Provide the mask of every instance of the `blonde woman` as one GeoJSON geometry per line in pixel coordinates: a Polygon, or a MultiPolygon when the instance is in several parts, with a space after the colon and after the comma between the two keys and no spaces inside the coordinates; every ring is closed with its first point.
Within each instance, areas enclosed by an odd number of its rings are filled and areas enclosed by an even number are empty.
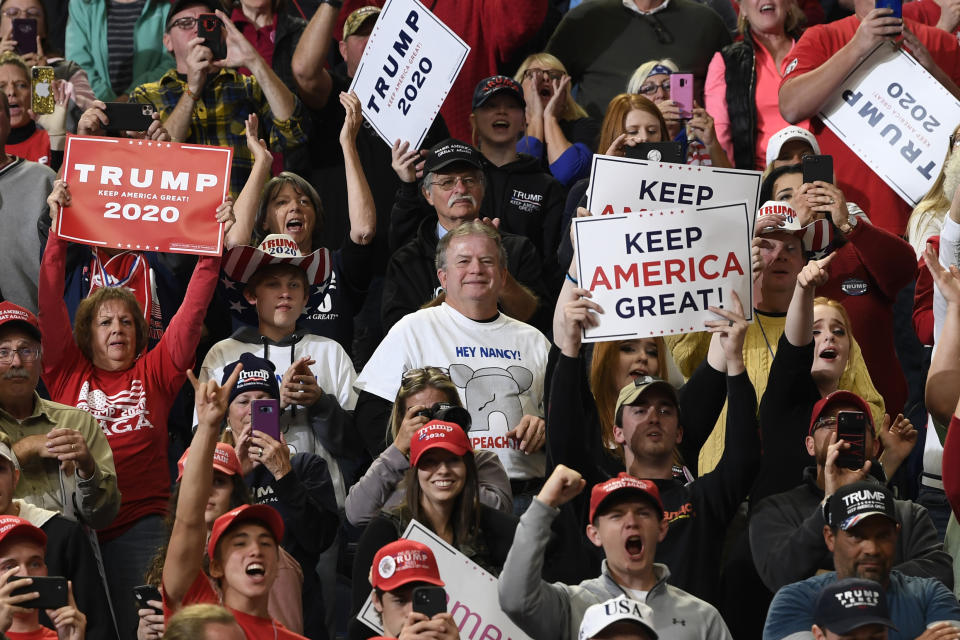
{"type": "Polygon", "coordinates": [[[560,60],[548,53],[537,53],[526,57],[513,78],[522,85],[525,103],[526,133],[517,144],[517,151],[540,158],[545,161],[554,177],[565,186],[589,175],[591,158],[596,147],[600,127],[596,119],[589,117],[584,109],[573,99],[570,88],[570,77],[560,60]]]}
{"type": "Polygon", "coordinates": [[[918,261],[922,256],[927,242],[931,237],[939,235],[944,221],[960,183],[960,153],[954,153],[960,145],[960,125],[958,125],[949,137],[949,147],[940,174],[927,193],[914,209],[907,223],[907,238],[916,253],[918,261]]]}

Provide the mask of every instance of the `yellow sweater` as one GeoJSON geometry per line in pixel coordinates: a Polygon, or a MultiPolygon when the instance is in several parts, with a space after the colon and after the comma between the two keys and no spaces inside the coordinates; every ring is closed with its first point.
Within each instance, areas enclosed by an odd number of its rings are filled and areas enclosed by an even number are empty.
{"type": "MultiPolygon", "coordinates": [[[[759,400],[765,392],[772,360],[785,327],[786,315],[771,315],[755,312],[753,322],[747,331],[743,349],[745,366],[759,400]]],[[[866,400],[871,406],[875,425],[881,425],[884,412],[884,401],[872,382],[859,346],[851,334],[851,351],[847,366],[839,382],[838,388],[852,391],[866,400]]],[[[696,332],[682,335],[665,337],[674,359],[684,376],[688,378],[707,355],[711,334],[704,332],[696,332]]],[[[726,416],[726,404],[713,430],[700,451],[698,468],[699,476],[712,471],[718,463],[724,451],[726,416]]]]}

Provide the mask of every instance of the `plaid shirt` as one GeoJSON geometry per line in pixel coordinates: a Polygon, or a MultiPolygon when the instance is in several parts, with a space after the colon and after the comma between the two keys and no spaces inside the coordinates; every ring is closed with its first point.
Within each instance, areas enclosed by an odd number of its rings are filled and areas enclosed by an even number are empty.
{"type": "MultiPolygon", "coordinates": [[[[266,138],[271,149],[281,151],[298,146],[307,141],[302,125],[302,107],[295,95],[295,112],[288,120],[276,120],[271,112],[269,104],[255,78],[243,75],[233,69],[224,69],[208,79],[194,108],[194,114],[186,142],[208,145],[229,146],[234,149],[231,177],[231,191],[236,198],[245,183],[253,164],[253,156],[246,146],[245,121],[250,113],[256,111],[260,120],[261,131],[266,130],[266,138]]],[[[172,68],[157,81],[141,85],[131,92],[131,102],[152,103],[164,121],[172,113],[184,91],[186,77],[172,68]]]]}

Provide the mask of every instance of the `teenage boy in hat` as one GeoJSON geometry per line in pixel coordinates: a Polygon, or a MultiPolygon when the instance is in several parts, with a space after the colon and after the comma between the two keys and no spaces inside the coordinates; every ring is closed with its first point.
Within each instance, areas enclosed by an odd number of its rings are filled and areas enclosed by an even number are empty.
{"type": "MultiPolygon", "coordinates": [[[[317,453],[327,462],[335,486],[338,504],[342,505],[350,478],[343,478],[337,459],[350,447],[346,439],[352,430],[352,417],[348,412],[355,407],[356,395],[353,389],[356,373],[347,352],[334,340],[304,331],[297,326],[308,299],[310,287],[324,282],[329,271],[325,250],[319,250],[306,256],[302,255],[296,242],[288,235],[274,234],[266,237],[259,247],[235,247],[226,254],[223,270],[234,280],[243,283],[245,300],[257,310],[258,328],[242,326],[230,337],[215,344],[204,358],[199,377],[200,381],[223,380],[229,373],[228,363],[236,363],[245,352],[268,361],[278,374],[281,429],[292,454],[300,452],[317,453]]],[[[237,388],[242,389],[263,377],[251,378],[261,367],[242,373],[237,388]]]]}
{"type": "Polygon", "coordinates": [[[579,640],[657,640],[658,636],[650,625],[651,609],[643,603],[624,596],[619,597],[590,606],[584,614],[579,633],[579,640]]]}
{"type": "Polygon", "coordinates": [[[653,611],[649,621],[661,640],[698,639],[726,639],[732,637],[717,610],[707,603],[667,583],[670,573],[666,565],[654,563],[657,546],[667,534],[668,527],[657,484],[624,473],[594,486],[591,493],[586,535],[592,544],[604,550],[600,577],[583,581],[578,585],[550,584],[540,578],[552,522],[560,512],[560,507],[581,493],[586,485],[580,474],[559,464],[521,518],[498,584],[500,606],[507,615],[531,637],[573,640],[577,637],[585,612],[589,606],[625,594],[648,605],[653,611]]]}
{"type": "Polygon", "coordinates": [[[222,388],[214,380],[202,384],[188,371],[188,375],[194,388],[199,421],[181,479],[181,490],[163,569],[162,591],[166,619],[186,604],[201,603],[222,604],[232,613],[249,638],[276,638],[280,640],[297,640],[304,637],[289,630],[268,615],[269,594],[277,575],[280,543],[285,529],[278,511],[264,505],[242,505],[217,518],[205,543],[209,560],[209,576],[203,570],[204,547],[207,531],[205,515],[213,480],[213,460],[222,421],[227,411],[230,390],[238,379],[243,365],[237,365],[222,388]],[[211,581],[216,581],[219,589],[215,590],[211,581]]]}
{"type": "Polygon", "coordinates": [[[438,640],[459,640],[458,628],[451,615],[445,611],[430,617],[413,611],[413,590],[421,586],[445,586],[440,577],[435,556],[428,546],[412,540],[400,539],[383,546],[376,554],[370,572],[370,581],[373,588],[372,601],[381,618],[384,638],[399,638],[403,633],[405,638],[418,638],[438,640]]]}
{"type": "MultiPolygon", "coordinates": [[[[812,638],[813,616],[817,596],[824,587],[846,578],[873,579],[884,587],[892,619],[899,631],[891,634],[891,638],[931,640],[942,637],[937,634],[926,635],[931,624],[943,621],[960,621],[960,606],[951,591],[938,579],[908,576],[892,568],[900,529],[892,494],[887,487],[871,482],[858,482],[841,487],[826,499],[823,507],[825,522],[822,531],[827,546],[833,554],[835,571],[822,573],[784,587],[778,591],[771,604],[764,629],[763,640],[799,640],[812,638]]],[[[834,446],[828,454],[833,462],[840,450],[834,446]]],[[[942,636],[946,638],[960,637],[960,628],[957,633],[942,636]]]]}
{"type": "Polygon", "coordinates": [[[44,561],[47,539],[43,531],[21,518],[13,516],[0,516],[0,599],[0,634],[12,640],[84,640],[87,618],[76,607],[70,581],[67,585],[67,604],[55,610],[46,610],[47,615],[54,625],[56,630],[40,626],[38,608],[20,606],[40,595],[35,591],[11,596],[13,590],[33,584],[30,578],[48,576],[47,567],[44,561]],[[23,577],[27,580],[11,580],[12,576],[23,577]]]}
{"type": "Polygon", "coordinates": [[[888,629],[898,630],[889,617],[886,596],[881,585],[875,581],[852,578],[847,578],[836,582],[824,588],[817,599],[814,612],[815,623],[811,629],[816,640],[888,640],[888,629]]]}

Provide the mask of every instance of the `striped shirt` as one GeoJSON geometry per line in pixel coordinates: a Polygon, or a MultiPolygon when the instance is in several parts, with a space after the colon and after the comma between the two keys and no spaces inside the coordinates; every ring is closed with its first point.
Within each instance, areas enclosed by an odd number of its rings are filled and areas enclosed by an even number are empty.
{"type": "Polygon", "coordinates": [[[112,89],[118,95],[125,94],[132,80],[132,66],[134,50],[134,27],[142,12],[146,0],[109,0],[107,15],[108,53],[108,71],[112,89]]]}

